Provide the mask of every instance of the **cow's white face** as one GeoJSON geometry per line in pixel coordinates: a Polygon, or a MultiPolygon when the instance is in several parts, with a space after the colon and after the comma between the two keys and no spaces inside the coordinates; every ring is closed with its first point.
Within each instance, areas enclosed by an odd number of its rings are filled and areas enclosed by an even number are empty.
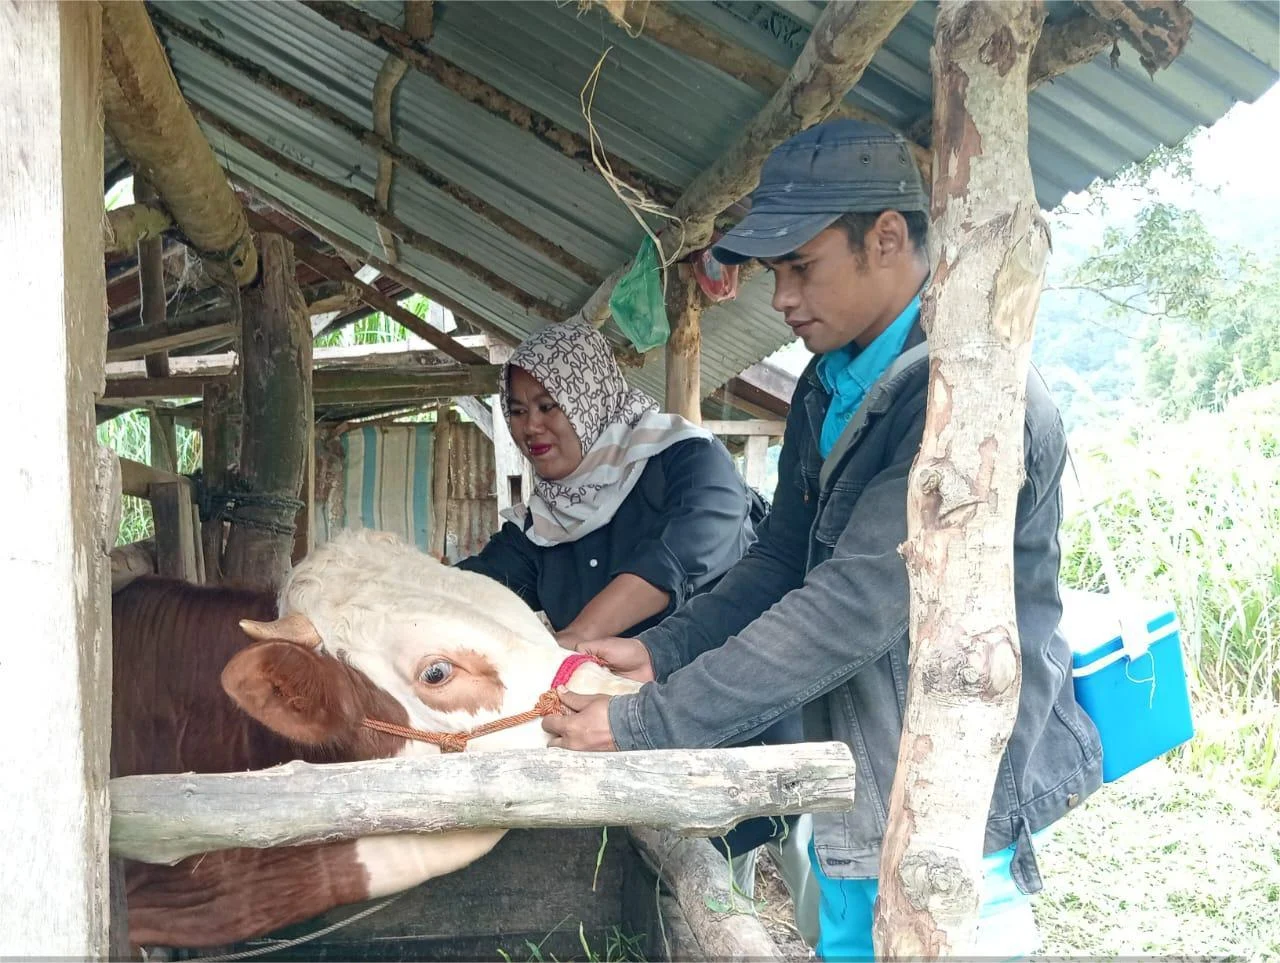
{"type": "MultiPolygon", "coordinates": [[[[447,567],[387,534],[358,530],[344,532],[308,557],[290,575],[280,595],[281,623],[290,623],[300,636],[293,640],[360,672],[402,707],[411,727],[436,732],[464,732],[490,721],[531,710],[567,655],[528,606],[509,590],[485,576],[447,567]]],[[[478,750],[545,746],[547,736],[536,722],[477,738],[469,747],[478,750]]],[[[575,673],[574,688],[586,692],[633,692],[636,686],[589,664],[575,673]]],[[[409,742],[399,755],[420,755],[438,752],[434,745],[409,742]]],[[[279,624],[251,631],[263,638],[280,638],[279,624]]],[[[254,713],[274,729],[278,724],[254,713]]]]}

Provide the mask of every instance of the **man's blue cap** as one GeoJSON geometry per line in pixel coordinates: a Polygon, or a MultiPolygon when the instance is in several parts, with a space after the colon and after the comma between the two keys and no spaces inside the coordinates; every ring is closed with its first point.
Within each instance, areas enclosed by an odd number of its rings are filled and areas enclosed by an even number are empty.
{"type": "Polygon", "coordinates": [[[746,217],[716,242],[711,253],[720,263],[735,264],[755,258],[774,258],[789,254],[813,239],[846,212],[875,213],[891,209],[902,212],[928,211],[928,197],[906,141],[901,135],[879,125],[840,118],[813,126],[780,144],[764,161],[758,186],[750,195],[751,207],[746,217]]]}

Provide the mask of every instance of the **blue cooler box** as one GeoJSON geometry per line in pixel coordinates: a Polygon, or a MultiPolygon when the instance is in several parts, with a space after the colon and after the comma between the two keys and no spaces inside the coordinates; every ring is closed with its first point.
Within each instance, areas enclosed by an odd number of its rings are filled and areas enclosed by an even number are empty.
{"type": "Polygon", "coordinates": [[[1137,599],[1063,589],[1063,632],[1072,648],[1072,672],[1076,699],[1095,724],[1103,746],[1103,781],[1110,782],[1193,738],[1194,731],[1177,617],[1172,608],[1137,599]]]}

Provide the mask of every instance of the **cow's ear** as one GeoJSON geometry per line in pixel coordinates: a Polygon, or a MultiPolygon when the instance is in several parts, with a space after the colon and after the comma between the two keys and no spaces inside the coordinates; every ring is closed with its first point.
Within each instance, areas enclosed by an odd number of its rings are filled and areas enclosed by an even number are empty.
{"type": "Polygon", "coordinates": [[[347,738],[360,721],[361,715],[350,675],[338,661],[291,642],[273,641],[252,645],[238,653],[223,670],[221,680],[224,690],[244,711],[270,729],[295,742],[311,745],[330,744],[347,738]]]}

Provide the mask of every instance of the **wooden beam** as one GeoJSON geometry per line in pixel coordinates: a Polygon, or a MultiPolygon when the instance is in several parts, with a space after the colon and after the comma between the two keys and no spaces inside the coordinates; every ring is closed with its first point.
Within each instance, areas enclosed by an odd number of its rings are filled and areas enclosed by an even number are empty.
{"type": "Polygon", "coordinates": [[[5,774],[4,804],[0,808],[0,917],[0,957],[109,958],[108,786],[111,718],[111,656],[109,566],[98,528],[100,493],[93,415],[95,393],[101,383],[106,328],[102,241],[101,4],[2,3],[0,15],[0,262],[21,311],[22,371],[0,381],[0,405],[6,413],[6,456],[0,460],[0,504],[7,506],[0,570],[8,638],[0,671],[0,767],[5,774]]]}
{"type": "Polygon", "coordinates": [[[378,224],[384,225],[407,244],[419,251],[453,266],[526,310],[550,320],[560,320],[565,313],[562,309],[525,291],[473,259],[411,227],[392,214],[378,211],[375,199],[356,189],[342,186],[321,176],[255,137],[236,128],[205,107],[193,103],[190,110],[204,123],[291,175],[336,199],[348,204],[378,224]]]}
{"type": "Polygon", "coordinates": [[[744,458],[744,479],[748,485],[758,490],[763,489],[766,483],[768,450],[770,442],[770,437],[761,435],[753,435],[746,439],[744,458]]]}
{"type": "MultiPolygon", "coordinates": [[[[701,20],[685,12],[679,4],[657,0],[632,0],[626,4],[625,23],[643,40],[649,40],[713,67],[770,97],[786,82],[788,70],[766,56],[739,45],[701,20]]],[[[875,113],[842,102],[829,116],[861,120],[894,129],[894,125],[875,113]]],[[[927,147],[911,141],[908,145],[926,181],[930,175],[931,154],[927,147]]],[[[594,5],[608,9],[612,5],[596,0],[590,0],[594,5]]],[[[611,9],[610,16],[617,19],[611,9]]]]}
{"type": "Polygon", "coordinates": [[[666,308],[671,330],[665,349],[666,362],[665,371],[666,381],[664,411],[680,415],[697,425],[701,420],[701,337],[700,320],[703,307],[703,297],[696,278],[688,265],[683,264],[669,277],[666,308]]]}
{"type": "Polygon", "coordinates": [[[156,324],[139,326],[112,331],[108,336],[107,359],[112,362],[141,358],[146,355],[235,336],[238,331],[234,308],[217,306],[156,324]]]}
{"type": "Polygon", "coordinates": [[[294,762],[264,770],[230,774],[174,774],[125,777],[111,781],[112,852],[145,862],[168,863],[198,853],[238,847],[271,848],[379,834],[501,828],[590,827],[628,825],[661,827],[693,835],[720,835],[744,818],[810,812],[842,812],[852,806],[855,767],[848,747],[838,742],[718,749],[583,753],[539,749],[464,753],[322,765],[294,762]]]}
{"type": "MultiPolygon", "coordinates": [[[[226,49],[195,28],[191,27],[159,8],[152,8],[152,18],[165,33],[176,36],[244,76],[253,84],[281,98],[333,126],[380,155],[379,172],[372,207],[380,216],[389,213],[387,197],[382,196],[383,166],[393,163],[410,172],[504,232],[516,241],[588,283],[598,283],[602,273],[471,191],[455,183],[426,162],[397,145],[392,138],[389,122],[390,89],[394,88],[391,74],[380,78],[381,87],[375,85],[375,129],[371,130],[352,121],[347,115],[275,75],[259,64],[226,49]],[[386,101],[385,115],[378,107],[382,100],[386,101]],[[378,93],[386,87],[387,94],[378,93]]],[[[394,229],[378,221],[379,229],[394,236],[394,229]]],[[[395,56],[395,61],[404,66],[404,61],[395,56]]]]}
{"type": "Polygon", "coordinates": [[[121,484],[123,494],[141,498],[149,498],[151,486],[156,484],[183,483],[190,485],[190,479],[180,475],[125,458],[120,458],[121,484]]]}
{"type": "MultiPolygon", "coordinates": [[[[787,79],[717,161],[693,181],[672,208],[680,222],[658,236],[664,256],[673,260],[708,244],[717,214],[749,193],[758,183],[760,168],[771,151],[789,137],[825,119],[861,77],[879,47],[910,7],[913,0],[879,0],[873,3],[856,0],[831,0],[822,12],[787,79]]],[[[608,316],[608,301],[612,291],[631,266],[629,262],[606,279],[576,314],[599,327],[608,316]]]]}
{"type": "MultiPolygon", "coordinates": [[[[462,364],[487,364],[486,358],[458,344],[452,337],[427,323],[372,286],[358,280],[342,262],[321,253],[303,241],[294,241],[294,248],[298,259],[322,275],[349,285],[355,290],[363,302],[387,315],[407,329],[435,346],[462,364]]],[[[257,229],[264,230],[268,222],[255,212],[250,212],[250,219],[257,229]]]]}
{"type": "Polygon", "coordinates": [[[306,449],[313,420],[310,326],[296,281],[296,267],[290,242],[278,233],[259,234],[262,257],[262,282],[244,293],[241,347],[241,409],[243,416],[238,476],[255,497],[255,501],[236,505],[227,538],[222,568],[227,579],[270,590],[278,588],[289,568],[297,510],[286,507],[301,489],[306,470],[306,449]],[[275,505],[259,501],[265,497],[276,499],[275,505]]]}
{"type": "MultiPolygon", "coordinates": [[[[409,34],[346,3],[302,0],[306,6],[328,22],[373,44],[383,51],[402,57],[410,66],[451,92],[526,131],[545,145],[579,163],[585,171],[596,172],[591,145],[586,137],[562,127],[546,116],[515,100],[478,77],[463,70],[433,51],[418,46],[409,34]]],[[[644,172],[615,154],[605,151],[603,155],[615,177],[667,207],[676,199],[678,192],[676,188],[644,172]]]]}
{"type": "Polygon", "coordinates": [[[134,203],[105,212],[102,226],[104,254],[118,254],[134,251],[140,242],[150,238],[161,238],[165,232],[174,227],[172,216],[152,204],[134,203]]]}
{"type": "Polygon", "coordinates": [[[184,235],[208,262],[225,265],[230,276],[242,286],[252,281],[257,274],[257,254],[240,204],[218,167],[213,151],[191,115],[142,1],[124,0],[103,6],[103,105],[107,127],[132,162],[136,173],[149,178],[184,235]]]}
{"type": "Polygon", "coordinates": [[[440,560],[448,562],[448,511],[450,491],[450,454],[453,429],[447,406],[437,409],[437,419],[432,431],[432,479],[430,512],[429,551],[440,560]]]}
{"type": "Polygon", "coordinates": [[[877,959],[970,956],[982,897],[984,835],[999,767],[1018,712],[1021,672],[1012,544],[1024,466],[1023,435],[1033,327],[1049,249],[1049,233],[1036,199],[1028,153],[1027,67],[1045,16],[1039,0],[941,0],[937,15],[932,59],[937,138],[932,193],[934,271],[922,303],[922,325],[929,333],[929,383],[923,437],[907,480],[907,540],[899,549],[909,577],[910,667],[902,732],[882,850],[874,929],[877,959]]]}
{"type": "Polygon", "coordinates": [[[651,828],[632,827],[629,831],[645,861],[667,885],[696,941],[699,958],[710,960],[782,961],[784,957],[756,913],[752,901],[733,892],[733,875],[724,857],[704,839],[687,839],[670,832],[661,832],[651,828]]]}
{"type": "Polygon", "coordinates": [[[701,426],[719,437],[763,437],[767,439],[784,435],[785,421],[777,420],[704,420],[701,426]]]}
{"type": "MultiPolygon", "coordinates": [[[[407,400],[418,398],[446,398],[462,394],[490,394],[496,390],[498,366],[476,366],[436,370],[413,368],[400,371],[370,370],[319,370],[314,372],[313,391],[317,401],[349,397],[368,397],[370,392],[386,394],[398,392],[407,400]]],[[[207,386],[230,383],[232,376],[223,374],[195,374],[164,379],[124,378],[108,381],[104,399],[115,405],[140,404],[168,399],[201,397],[207,386]]]]}

